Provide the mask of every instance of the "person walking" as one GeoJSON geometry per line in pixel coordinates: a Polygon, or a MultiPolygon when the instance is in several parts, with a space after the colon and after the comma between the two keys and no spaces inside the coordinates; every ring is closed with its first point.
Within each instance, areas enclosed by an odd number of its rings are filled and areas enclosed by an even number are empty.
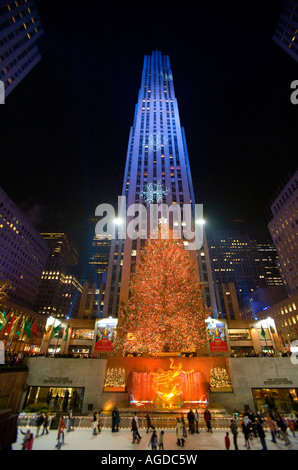
{"type": "Polygon", "coordinates": [[[150,416],[149,415],[149,414],[146,415],[147,425],[147,433],[148,433],[150,428],[153,428],[151,429],[155,430],[155,427],[152,425],[150,416]]]}
{"type": "Polygon", "coordinates": [[[282,437],[282,438],[285,442],[285,444],[286,446],[290,444],[291,442],[288,437],[287,432],[287,426],[284,420],[282,415],[280,413],[276,412],[276,419],[277,425],[280,430],[282,437]]]}
{"type": "Polygon", "coordinates": [[[42,413],[38,413],[37,415],[36,422],[36,433],[35,437],[38,437],[39,435],[40,428],[44,422],[45,419],[43,414],[42,413]]]}
{"type": "Polygon", "coordinates": [[[251,422],[247,415],[245,416],[242,421],[242,431],[244,435],[245,442],[244,446],[248,448],[246,449],[250,449],[250,442],[249,442],[251,435],[251,422]]]}
{"type": "Polygon", "coordinates": [[[199,433],[199,414],[197,410],[195,410],[195,432],[198,433],[199,433]]]}
{"type": "Polygon", "coordinates": [[[139,425],[138,421],[137,412],[134,413],[133,421],[135,422],[136,426],[136,434],[139,441],[141,438],[140,434],[139,433],[139,425]]]}
{"type": "Polygon", "coordinates": [[[271,442],[276,443],[277,443],[276,438],[276,424],[272,417],[271,417],[270,413],[267,413],[266,420],[269,430],[270,428],[271,436],[271,442]]]}
{"type": "Polygon", "coordinates": [[[69,413],[67,420],[67,432],[70,432],[71,430],[72,421],[73,417],[72,410],[70,410],[69,413]]]}
{"type": "Polygon", "coordinates": [[[295,423],[293,419],[291,418],[293,417],[289,417],[287,418],[288,424],[288,426],[290,430],[292,433],[293,437],[297,437],[295,435],[295,423]]]}
{"type": "Polygon", "coordinates": [[[97,429],[98,419],[96,411],[95,413],[94,411],[91,423],[92,429],[92,433],[95,437],[97,434],[97,429]]]}
{"type": "Polygon", "coordinates": [[[211,414],[208,408],[207,407],[204,413],[204,419],[206,424],[207,430],[207,432],[211,432],[212,434],[211,419],[212,419],[211,414]]]}
{"type": "Polygon", "coordinates": [[[256,431],[258,435],[262,446],[262,450],[267,450],[267,447],[265,437],[265,433],[262,425],[258,419],[256,419],[256,431]]]}
{"type": "Polygon", "coordinates": [[[48,429],[50,422],[50,414],[51,413],[47,412],[44,417],[43,428],[41,435],[41,437],[44,433],[48,434],[49,433],[48,429]]]}
{"type": "Polygon", "coordinates": [[[112,432],[116,432],[116,428],[117,412],[117,408],[115,407],[112,412],[112,432]]]}
{"type": "Polygon", "coordinates": [[[225,444],[226,450],[229,450],[230,448],[230,443],[229,432],[226,432],[225,439],[225,444]]]}
{"type": "Polygon", "coordinates": [[[97,416],[97,428],[99,434],[101,431],[101,411],[98,411],[97,416]]]}
{"type": "Polygon", "coordinates": [[[118,408],[116,408],[116,416],[115,431],[117,432],[119,431],[120,419],[120,413],[118,408]]]}
{"type": "Polygon", "coordinates": [[[185,441],[183,433],[183,425],[180,419],[178,417],[177,420],[176,429],[177,441],[177,445],[180,446],[180,444],[183,448],[185,441]]]}
{"type": "Polygon", "coordinates": [[[155,429],[154,430],[150,439],[148,446],[149,447],[151,443],[151,449],[153,450],[157,450],[158,437],[156,432],[155,429]]]}
{"type": "Polygon", "coordinates": [[[58,437],[58,443],[56,447],[58,447],[59,441],[59,437],[61,441],[61,445],[64,444],[64,429],[66,429],[66,425],[63,416],[61,416],[59,423],[58,430],[58,434],[57,439],[58,437]]]}
{"type": "Polygon", "coordinates": [[[195,416],[192,409],[191,408],[187,415],[189,427],[189,432],[192,434],[194,434],[195,430],[195,416]]]}
{"type": "Polygon", "coordinates": [[[158,444],[159,448],[159,450],[164,450],[164,430],[163,430],[160,432],[158,444]]]}
{"type": "Polygon", "coordinates": [[[29,440],[30,440],[31,436],[31,431],[29,429],[25,432],[20,429],[21,433],[25,436],[23,439],[22,445],[22,449],[20,450],[26,450],[26,445],[29,440]]]}
{"type": "Polygon", "coordinates": [[[232,433],[233,437],[234,450],[239,450],[238,447],[237,439],[238,437],[238,429],[237,424],[235,419],[231,419],[230,429],[232,433]]]}
{"type": "Polygon", "coordinates": [[[30,435],[28,439],[27,439],[25,443],[24,450],[32,450],[33,447],[34,437],[33,433],[30,433],[30,435]]]}
{"type": "Polygon", "coordinates": [[[132,443],[134,444],[137,441],[139,444],[140,439],[138,431],[137,422],[138,421],[133,418],[132,417],[131,424],[131,430],[133,434],[133,439],[132,443]]]}

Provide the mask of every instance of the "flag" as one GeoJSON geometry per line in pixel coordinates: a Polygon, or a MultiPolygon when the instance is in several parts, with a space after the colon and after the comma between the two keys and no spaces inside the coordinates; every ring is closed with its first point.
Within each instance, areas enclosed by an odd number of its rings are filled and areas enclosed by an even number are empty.
{"type": "Polygon", "coordinates": [[[55,328],[53,325],[53,329],[52,333],[51,338],[55,337],[59,332],[61,328],[61,324],[58,324],[55,328]]]}
{"type": "Polygon", "coordinates": [[[16,318],[16,315],[14,314],[7,328],[6,333],[8,335],[10,334],[12,327],[16,318]]]}
{"type": "Polygon", "coordinates": [[[275,330],[271,325],[270,327],[270,332],[273,334],[275,334],[275,330]]]}
{"type": "MultiPolygon", "coordinates": [[[[25,327],[25,332],[28,338],[31,338],[32,334],[32,319],[25,327]]],[[[29,322],[29,319],[28,320],[29,322]]]]}
{"type": "Polygon", "coordinates": [[[7,323],[7,319],[5,310],[2,312],[0,312],[0,331],[7,323]]]}
{"type": "Polygon", "coordinates": [[[21,323],[20,328],[16,333],[16,335],[21,336],[22,336],[22,335],[24,331],[26,322],[25,323],[25,319],[23,316],[23,319],[21,323]]]}
{"type": "Polygon", "coordinates": [[[265,329],[264,331],[262,324],[261,327],[261,334],[265,340],[266,334],[265,329]]]}
{"type": "Polygon", "coordinates": [[[68,325],[65,331],[63,342],[64,340],[64,342],[67,341],[68,337],[69,325],[68,325]]]}
{"type": "Polygon", "coordinates": [[[36,336],[37,334],[37,328],[36,321],[33,322],[35,323],[33,323],[31,331],[32,331],[32,334],[36,336]]]}

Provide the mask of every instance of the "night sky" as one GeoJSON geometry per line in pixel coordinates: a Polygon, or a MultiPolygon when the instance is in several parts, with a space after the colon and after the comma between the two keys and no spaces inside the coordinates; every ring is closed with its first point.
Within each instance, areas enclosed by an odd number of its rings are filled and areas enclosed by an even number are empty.
{"type": "Polygon", "coordinates": [[[169,54],[182,125],[185,129],[194,186],[196,202],[204,204],[204,215],[210,228],[231,228],[233,219],[242,220],[241,228],[258,231],[270,239],[264,208],[285,176],[293,172],[297,161],[297,140],[298,106],[290,102],[290,83],[298,78],[298,64],[271,40],[283,7],[283,1],[219,2],[151,2],[142,4],[89,1],[84,2],[35,0],[45,33],[38,42],[42,60],[10,95],[0,110],[1,130],[1,186],[11,198],[30,218],[39,230],[66,231],[81,254],[80,265],[84,265],[90,244],[90,233],[87,222],[99,203],[114,203],[121,194],[129,133],[140,86],[144,55],[156,50],[169,54]]]}

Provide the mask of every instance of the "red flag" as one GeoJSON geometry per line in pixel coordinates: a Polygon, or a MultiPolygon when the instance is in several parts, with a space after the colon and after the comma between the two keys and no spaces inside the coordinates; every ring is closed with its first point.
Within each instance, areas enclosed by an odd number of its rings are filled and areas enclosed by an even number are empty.
{"type": "Polygon", "coordinates": [[[10,322],[10,323],[7,328],[6,333],[7,334],[9,335],[11,331],[11,329],[16,318],[16,315],[14,314],[10,322]]]}
{"type": "Polygon", "coordinates": [[[35,320],[32,326],[32,330],[31,330],[33,334],[33,335],[37,335],[37,328],[35,320]]]}

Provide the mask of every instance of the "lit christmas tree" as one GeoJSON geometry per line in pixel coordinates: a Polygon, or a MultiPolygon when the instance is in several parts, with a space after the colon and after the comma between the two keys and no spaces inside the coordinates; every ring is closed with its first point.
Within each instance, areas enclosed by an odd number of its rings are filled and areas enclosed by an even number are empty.
{"type": "Polygon", "coordinates": [[[182,240],[174,238],[173,231],[162,221],[154,238],[148,239],[141,252],[135,270],[131,276],[130,291],[130,297],[126,304],[119,307],[117,335],[115,350],[123,352],[133,352],[148,355],[161,352],[196,351],[201,347],[206,345],[208,341],[205,319],[210,315],[210,310],[204,306],[202,292],[203,286],[197,279],[194,260],[185,248],[182,240]]]}
{"type": "Polygon", "coordinates": [[[120,369],[114,368],[108,368],[106,373],[104,387],[105,388],[111,387],[116,388],[121,388],[125,387],[125,369],[123,368],[118,368],[120,369]]]}
{"type": "Polygon", "coordinates": [[[219,367],[215,367],[211,369],[210,374],[210,385],[211,389],[230,388],[232,385],[230,380],[226,369],[224,368],[219,367]]]}

